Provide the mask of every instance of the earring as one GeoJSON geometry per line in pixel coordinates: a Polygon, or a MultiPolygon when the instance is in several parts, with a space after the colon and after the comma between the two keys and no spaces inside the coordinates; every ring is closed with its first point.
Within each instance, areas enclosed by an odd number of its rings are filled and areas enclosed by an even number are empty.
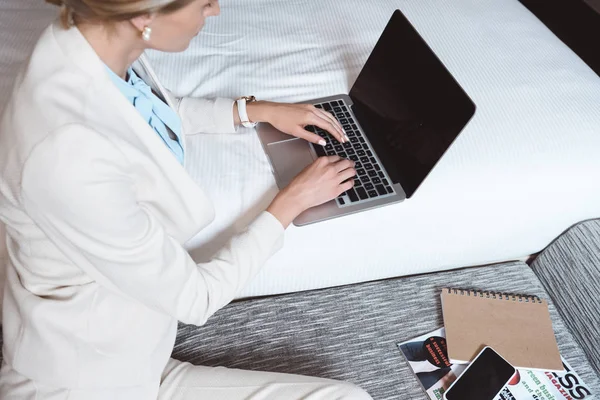
{"type": "Polygon", "coordinates": [[[61,14],[62,14],[67,26],[71,27],[75,26],[74,15],[73,9],[68,6],[64,3],[63,3],[61,7],[61,14]]]}
{"type": "Polygon", "coordinates": [[[149,27],[147,26],[143,29],[142,34],[142,39],[145,41],[149,41],[151,38],[152,29],[149,27]]]}

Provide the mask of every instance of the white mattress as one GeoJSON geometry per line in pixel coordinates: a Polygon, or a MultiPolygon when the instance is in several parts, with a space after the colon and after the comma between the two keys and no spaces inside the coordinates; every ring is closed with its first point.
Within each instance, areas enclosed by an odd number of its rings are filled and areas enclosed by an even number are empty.
{"type": "MultiPolygon", "coordinates": [[[[289,228],[284,249],[274,256],[240,297],[304,290],[519,258],[537,252],[569,226],[581,220],[600,216],[600,78],[516,0],[343,0],[221,0],[222,16],[209,20],[205,29],[184,54],[150,54],[164,83],[177,94],[207,97],[252,94],[262,99],[293,102],[348,91],[394,9],[401,8],[478,106],[475,116],[416,194],[403,203],[309,226],[289,228]]],[[[197,261],[207,259],[228,237],[264,208],[277,191],[269,165],[252,129],[233,135],[197,135],[189,138],[190,173],[212,195],[218,213],[215,222],[188,243],[197,261]]],[[[0,3],[0,33],[4,39],[8,27],[14,35],[0,44],[0,106],[14,70],[12,60],[22,59],[32,44],[33,32],[39,32],[50,17],[40,0],[6,0],[0,3]],[[6,13],[6,8],[36,7],[36,11],[6,13]]]]}

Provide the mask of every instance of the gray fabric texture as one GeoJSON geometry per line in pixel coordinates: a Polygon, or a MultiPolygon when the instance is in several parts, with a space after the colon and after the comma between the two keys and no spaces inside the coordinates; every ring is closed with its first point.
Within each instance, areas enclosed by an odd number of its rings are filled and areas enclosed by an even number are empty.
{"type": "Polygon", "coordinates": [[[562,318],[578,343],[586,353],[588,358],[596,373],[600,375],[600,349],[598,345],[600,334],[600,220],[591,220],[574,226],[562,235],[543,251],[535,260],[532,267],[556,305],[562,318]]]}
{"type": "MultiPolygon", "coordinates": [[[[394,399],[427,399],[395,344],[437,329],[443,325],[439,297],[440,288],[450,286],[536,295],[548,299],[547,294],[531,269],[524,263],[505,264],[415,276],[236,302],[219,311],[202,327],[180,325],[174,358],[204,365],[293,373],[345,380],[359,385],[368,391],[375,400],[394,399]]],[[[600,382],[592,370],[583,352],[576,343],[552,304],[550,309],[557,338],[562,354],[595,392],[600,394],[600,382]]]]}

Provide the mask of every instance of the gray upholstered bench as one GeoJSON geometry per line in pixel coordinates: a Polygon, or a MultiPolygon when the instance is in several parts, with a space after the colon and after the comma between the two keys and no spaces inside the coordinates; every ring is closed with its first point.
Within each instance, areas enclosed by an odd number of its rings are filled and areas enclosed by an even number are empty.
{"type": "Polygon", "coordinates": [[[600,380],[587,359],[585,353],[566,326],[540,281],[529,266],[520,262],[510,263],[409,277],[299,293],[235,302],[220,311],[203,327],[181,326],[173,357],[198,364],[305,374],[350,381],[366,389],[375,400],[392,399],[427,399],[395,344],[442,327],[439,293],[441,287],[449,285],[537,295],[550,300],[554,327],[562,354],[586,382],[596,393],[600,393],[600,380]]]}
{"type": "Polygon", "coordinates": [[[600,376],[600,347],[598,343],[600,336],[600,220],[591,220],[576,225],[562,235],[543,252],[539,256],[531,266],[552,298],[561,316],[577,342],[585,352],[596,373],[600,376]]]}

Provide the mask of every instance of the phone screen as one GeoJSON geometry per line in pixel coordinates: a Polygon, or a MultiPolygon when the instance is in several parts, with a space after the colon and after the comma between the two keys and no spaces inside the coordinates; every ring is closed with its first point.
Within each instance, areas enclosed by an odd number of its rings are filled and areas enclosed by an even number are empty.
{"type": "Polygon", "coordinates": [[[487,346],[473,362],[454,383],[445,394],[446,400],[492,400],[501,390],[515,373],[515,368],[506,361],[492,349],[487,346]]]}

